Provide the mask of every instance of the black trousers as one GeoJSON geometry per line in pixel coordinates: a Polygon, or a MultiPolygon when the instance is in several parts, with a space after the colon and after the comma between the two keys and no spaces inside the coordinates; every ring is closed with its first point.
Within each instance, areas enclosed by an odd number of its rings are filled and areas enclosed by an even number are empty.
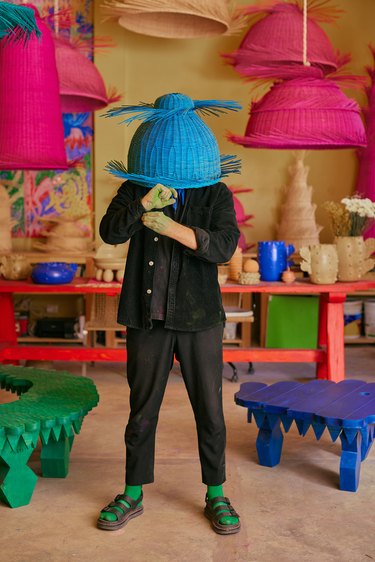
{"type": "Polygon", "coordinates": [[[130,414],[125,433],[126,455],[126,483],[130,485],[139,485],[154,482],[154,474],[155,436],[159,413],[169,374],[173,364],[174,354],[180,363],[182,374],[195,417],[203,482],[207,485],[221,485],[225,480],[225,449],[226,433],[222,403],[222,347],[223,325],[197,332],[184,332],[165,329],[162,321],[153,321],[154,327],[150,330],[127,329],[127,350],[128,354],[127,375],[130,388],[130,414]]]}

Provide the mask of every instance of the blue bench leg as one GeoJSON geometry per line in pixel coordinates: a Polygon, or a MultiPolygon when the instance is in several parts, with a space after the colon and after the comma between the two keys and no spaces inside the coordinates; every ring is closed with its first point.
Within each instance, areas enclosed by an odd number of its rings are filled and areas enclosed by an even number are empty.
{"type": "Polygon", "coordinates": [[[359,484],[361,460],[361,445],[362,439],[360,431],[358,431],[356,436],[350,443],[348,440],[343,430],[340,435],[342,447],[342,451],[340,463],[340,489],[342,490],[355,492],[357,489],[359,484]]]}
{"type": "Polygon", "coordinates": [[[283,441],[283,435],[280,426],[281,421],[279,417],[273,417],[266,416],[261,424],[256,442],[256,446],[258,455],[259,463],[263,466],[273,467],[280,463],[283,441]]]}
{"type": "Polygon", "coordinates": [[[367,428],[362,435],[361,455],[361,459],[363,462],[366,458],[371,448],[372,444],[374,440],[374,425],[368,427],[367,428]]]}

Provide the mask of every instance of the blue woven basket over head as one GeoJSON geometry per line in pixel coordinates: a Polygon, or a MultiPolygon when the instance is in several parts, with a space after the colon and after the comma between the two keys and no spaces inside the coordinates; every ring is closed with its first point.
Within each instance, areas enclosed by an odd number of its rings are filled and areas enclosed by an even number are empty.
{"type": "Polygon", "coordinates": [[[151,188],[158,183],[179,189],[204,187],[215,183],[231,173],[239,173],[241,162],[234,156],[220,155],[218,144],[214,134],[196,113],[219,115],[227,110],[236,111],[242,107],[234,101],[202,100],[194,100],[183,94],[173,93],[161,96],[152,104],[142,104],[138,106],[124,106],[109,110],[105,116],[111,117],[129,113],[136,114],[122,121],[128,124],[138,119],[143,121],[134,134],[129,148],[127,169],[120,161],[110,161],[106,168],[111,174],[151,188]]]}

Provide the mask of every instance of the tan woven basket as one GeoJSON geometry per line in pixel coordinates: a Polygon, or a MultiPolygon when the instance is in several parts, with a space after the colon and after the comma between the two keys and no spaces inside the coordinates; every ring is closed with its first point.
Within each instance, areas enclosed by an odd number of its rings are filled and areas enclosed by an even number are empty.
{"type": "Polygon", "coordinates": [[[92,300],[90,314],[90,319],[86,324],[86,328],[89,330],[99,330],[103,329],[124,330],[124,326],[117,323],[117,314],[119,302],[119,295],[114,296],[110,296],[99,294],[94,294],[92,300]]]}
{"type": "Polygon", "coordinates": [[[260,275],[259,273],[245,272],[240,272],[238,282],[241,284],[251,285],[260,283],[260,275]]]}

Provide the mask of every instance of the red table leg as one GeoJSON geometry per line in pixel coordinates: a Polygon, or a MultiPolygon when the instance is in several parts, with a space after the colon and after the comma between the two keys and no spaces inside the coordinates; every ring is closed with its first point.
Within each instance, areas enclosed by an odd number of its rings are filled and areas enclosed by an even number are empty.
{"type": "MultiPolygon", "coordinates": [[[[326,294],[320,294],[319,307],[318,347],[323,348],[326,353],[328,335],[327,332],[327,304],[328,300],[326,294]]],[[[328,379],[328,372],[327,355],[325,355],[324,361],[320,363],[317,363],[316,372],[318,379],[328,379]]]]}
{"type": "Polygon", "coordinates": [[[17,338],[15,322],[14,309],[12,294],[8,293],[2,293],[0,296],[0,312],[1,316],[0,325],[0,362],[1,360],[1,346],[8,345],[17,345],[17,338]]]}
{"type": "Polygon", "coordinates": [[[326,363],[318,367],[317,373],[319,378],[326,378],[335,382],[339,382],[345,379],[344,334],[344,303],[347,296],[343,293],[327,293],[320,298],[325,300],[322,305],[323,315],[322,322],[322,326],[319,326],[319,343],[323,346],[326,338],[326,353],[327,351],[326,363]],[[324,323],[324,316],[326,320],[324,323]]]}

